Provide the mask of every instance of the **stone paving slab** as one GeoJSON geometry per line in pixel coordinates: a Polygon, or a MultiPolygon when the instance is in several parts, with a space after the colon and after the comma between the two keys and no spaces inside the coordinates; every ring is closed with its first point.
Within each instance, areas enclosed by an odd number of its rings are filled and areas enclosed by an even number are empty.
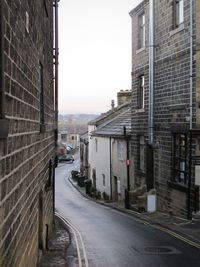
{"type": "Polygon", "coordinates": [[[48,250],[44,252],[41,259],[38,267],[67,267],[66,254],[67,247],[68,247],[70,243],[70,239],[69,234],[67,231],[59,221],[56,217],[55,222],[55,228],[53,232],[52,236],[49,241],[48,248],[48,250]]]}

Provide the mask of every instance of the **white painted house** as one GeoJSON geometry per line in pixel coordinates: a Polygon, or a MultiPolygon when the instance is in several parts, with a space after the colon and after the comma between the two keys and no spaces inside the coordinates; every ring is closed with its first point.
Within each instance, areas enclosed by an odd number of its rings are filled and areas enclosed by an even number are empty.
{"type": "Polygon", "coordinates": [[[95,120],[89,123],[89,158],[90,176],[96,189],[101,192],[102,196],[108,196],[110,200],[117,201],[124,200],[125,196],[125,189],[131,191],[133,183],[133,178],[130,164],[131,160],[127,160],[127,141],[131,131],[131,116],[130,103],[127,102],[119,106],[102,115],[95,120]],[[124,132],[124,127],[126,128],[126,132],[124,132]],[[129,177],[127,176],[127,172],[129,173],[129,177]],[[129,186],[127,182],[129,179],[129,186]]]}

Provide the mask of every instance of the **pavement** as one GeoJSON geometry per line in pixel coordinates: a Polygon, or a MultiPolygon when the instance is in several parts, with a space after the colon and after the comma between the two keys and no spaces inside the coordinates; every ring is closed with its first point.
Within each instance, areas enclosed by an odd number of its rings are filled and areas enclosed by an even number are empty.
{"type": "MultiPolygon", "coordinates": [[[[79,187],[75,181],[70,177],[68,179],[75,188],[85,197],[102,205],[108,206],[112,208],[135,217],[139,221],[144,224],[147,224],[157,229],[167,233],[189,244],[194,247],[200,249],[200,220],[198,219],[188,220],[159,212],[149,213],[140,213],[130,210],[126,209],[123,202],[105,202],[101,200],[97,200],[88,196],[85,191],[85,187],[79,187]]],[[[67,267],[69,263],[67,253],[67,250],[70,245],[70,235],[67,228],[63,224],[56,216],[55,221],[55,228],[51,237],[49,241],[48,250],[44,252],[42,256],[38,267],[67,267]]],[[[68,254],[70,254],[69,250],[68,254]]]]}
{"type": "Polygon", "coordinates": [[[48,250],[44,252],[39,263],[39,267],[67,267],[67,249],[70,244],[70,238],[69,234],[67,230],[57,217],[55,217],[55,223],[54,230],[48,244],[48,250]]]}

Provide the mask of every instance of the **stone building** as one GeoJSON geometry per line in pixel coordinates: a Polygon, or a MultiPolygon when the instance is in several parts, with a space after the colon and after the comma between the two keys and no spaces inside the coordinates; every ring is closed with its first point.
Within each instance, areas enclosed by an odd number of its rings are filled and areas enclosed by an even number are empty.
{"type": "Polygon", "coordinates": [[[0,267],[36,267],[40,252],[47,247],[47,238],[52,229],[53,215],[53,184],[54,174],[55,140],[54,97],[53,66],[53,0],[36,1],[14,0],[16,1],[0,0],[0,7],[0,121],[0,267]]]}
{"type": "Polygon", "coordinates": [[[135,187],[140,193],[139,198],[143,197],[145,209],[145,197],[148,193],[155,194],[157,202],[157,209],[166,212],[189,218],[199,210],[199,156],[199,131],[200,127],[199,120],[199,90],[198,86],[199,68],[199,54],[198,50],[199,42],[197,32],[199,28],[198,20],[199,1],[191,0],[165,0],[159,1],[145,0],[129,13],[132,19],[132,126],[132,152],[134,157],[135,181],[135,187]]]}

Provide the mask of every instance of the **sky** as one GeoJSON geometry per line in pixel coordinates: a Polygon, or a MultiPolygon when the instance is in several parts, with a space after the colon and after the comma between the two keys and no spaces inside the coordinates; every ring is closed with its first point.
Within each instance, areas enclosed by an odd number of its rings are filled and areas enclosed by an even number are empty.
{"type": "Polygon", "coordinates": [[[63,114],[72,113],[89,113],[98,114],[110,110],[112,98],[117,104],[117,92],[123,89],[131,89],[131,19],[128,13],[142,1],[140,0],[61,0],[59,3],[59,113],[63,114]]]}

